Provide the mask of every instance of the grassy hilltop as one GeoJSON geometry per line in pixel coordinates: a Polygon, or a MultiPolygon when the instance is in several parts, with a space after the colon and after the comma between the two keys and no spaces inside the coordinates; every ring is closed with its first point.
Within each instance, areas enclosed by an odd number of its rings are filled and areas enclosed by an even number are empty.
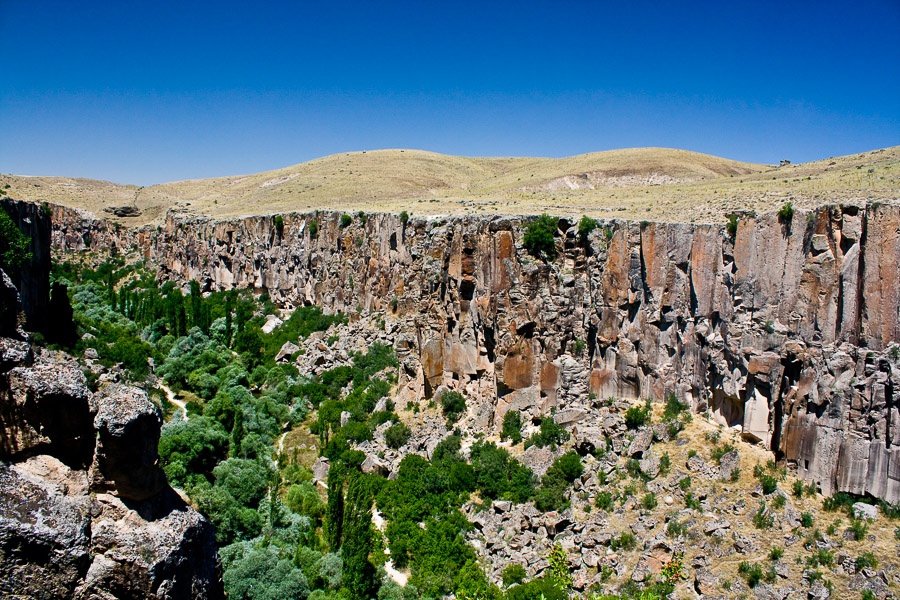
{"type": "Polygon", "coordinates": [[[383,150],[338,154],[276,170],[249,175],[181,181],[142,187],[86,179],[0,175],[0,191],[13,198],[53,202],[83,208],[100,215],[108,207],[137,206],[141,216],[122,218],[125,223],[137,225],[162,220],[167,209],[175,207],[218,218],[321,209],[410,212],[417,214],[535,214],[545,212],[557,215],[612,217],[675,221],[722,222],[726,213],[738,210],[773,211],[789,200],[798,208],[839,201],[891,201],[900,197],[900,146],[802,164],[777,166],[744,163],[689,151],[657,148],[638,148],[586,154],[559,159],[537,158],[470,158],[413,150],[383,150]]]}

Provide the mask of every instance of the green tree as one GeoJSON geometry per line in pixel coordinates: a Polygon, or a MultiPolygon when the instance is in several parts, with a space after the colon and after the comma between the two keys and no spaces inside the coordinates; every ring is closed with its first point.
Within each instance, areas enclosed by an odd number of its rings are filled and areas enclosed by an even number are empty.
{"type": "Polygon", "coordinates": [[[582,244],[586,242],[588,237],[593,230],[597,228],[598,224],[596,220],[585,215],[580,220],[578,224],[578,234],[582,241],[582,244]]]}
{"type": "Polygon", "coordinates": [[[31,259],[29,248],[31,240],[22,233],[6,211],[0,208],[0,269],[7,271],[17,269],[25,262],[31,259]]]}
{"type": "Polygon", "coordinates": [[[207,417],[193,417],[188,421],[176,421],[163,427],[159,444],[160,461],[170,482],[176,485],[181,485],[189,474],[210,474],[218,461],[224,458],[228,442],[227,435],[219,423],[207,417]]]}
{"type": "Polygon", "coordinates": [[[279,600],[289,598],[305,599],[309,593],[309,587],[303,572],[294,566],[290,559],[280,557],[275,548],[271,547],[256,548],[251,542],[240,542],[226,547],[221,550],[223,566],[223,581],[229,598],[241,600],[279,600]]]}
{"type": "Polygon", "coordinates": [[[443,412],[449,423],[455,422],[466,409],[466,404],[465,399],[460,393],[453,391],[448,391],[441,394],[441,404],[443,412]]]}
{"type": "Polygon", "coordinates": [[[213,470],[217,486],[223,488],[242,506],[257,507],[262,499],[266,496],[272,473],[268,466],[259,461],[240,458],[229,458],[216,466],[213,470]]]}
{"type": "Polygon", "coordinates": [[[285,502],[290,510],[313,519],[318,520],[323,516],[325,507],[317,491],[311,482],[303,482],[299,484],[294,484],[289,487],[286,495],[285,502]]]}
{"type": "Polygon", "coordinates": [[[408,426],[402,423],[395,423],[386,430],[384,435],[387,446],[393,449],[398,449],[407,443],[407,442],[411,436],[411,431],[408,426]]]}
{"type": "Polygon", "coordinates": [[[347,507],[344,517],[343,529],[345,534],[341,550],[343,561],[343,580],[352,600],[368,600],[375,590],[375,570],[368,557],[372,550],[371,511],[373,498],[362,474],[356,471],[351,471],[348,478],[347,507]]]}
{"type": "Polygon", "coordinates": [[[501,440],[510,439],[514,445],[522,442],[522,435],[521,428],[522,428],[520,411],[516,410],[509,410],[504,416],[501,434],[501,440]]]}
{"type": "Polygon", "coordinates": [[[336,462],[331,465],[327,478],[328,493],[325,526],[325,534],[328,545],[332,552],[336,552],[341,546],[344,515],[344,499],[343,490],[345,479],[345,472],[341,464],[336,462]]]}
{"type": "Polygon", "coordinates": [[[555,239],[554,238],[558,225],[557,219],[546,214],[542,214],[527,225],[525,234],[523,240],[523,244],[527,251],[534,256],[552,258],[556,255],[555,239]]]}

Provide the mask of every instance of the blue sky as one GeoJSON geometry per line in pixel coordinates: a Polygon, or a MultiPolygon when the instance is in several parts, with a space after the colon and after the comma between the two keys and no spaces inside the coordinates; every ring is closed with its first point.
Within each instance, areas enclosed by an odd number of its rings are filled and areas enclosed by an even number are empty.
{"type": "Polygon", "coordinates": [[[806,161],[900,144],[900,1],[812,2],[581,2],[558,0],[551,2],[436,2],[166,1],[120,0],[115,2],[0,0],[0,173],[79,176],[141,184],[263,171],[345,151],[400,147],[476,156],[561,156],[623,147],[658,146],[684,148],[753,162],[806,161]]]}

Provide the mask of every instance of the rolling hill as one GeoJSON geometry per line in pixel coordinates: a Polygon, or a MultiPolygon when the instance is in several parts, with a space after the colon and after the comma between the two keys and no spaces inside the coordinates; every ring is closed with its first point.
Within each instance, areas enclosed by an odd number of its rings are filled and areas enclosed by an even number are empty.
{"type": "Polygon", "coordinates": [[[838,201],[893,201],[900,196],[900,146],[864,153],[802,164],[774,166],[745,163],[683,150],[655,148],[626,149],[559,158],[473,158],[402,149],[338,154],[284,168],[255,174],[174,182],[142,187],[86,179],[0,175],[0,190],[12,198],[53,202],[86,209],[100,215],[109,207],[135,206],[142,214],[120,219],[134,225],[160,221],[169,207],[218,218],[322,209],[353,211],[408,211],[415,214],[495,213],[499,214],[548,213],[678,221],[721,222],[725,213],[737,210],[771,211],[789,200],[799,207],[838,201]]]}

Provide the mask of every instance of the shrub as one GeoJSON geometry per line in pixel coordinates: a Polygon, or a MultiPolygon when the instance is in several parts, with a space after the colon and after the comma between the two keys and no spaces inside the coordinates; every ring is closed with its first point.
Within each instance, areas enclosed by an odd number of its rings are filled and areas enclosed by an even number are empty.
{"type": "Polygon", "coordinates": [[[640,461],[634,458],[630,458],[632,459],[628,459],[625,466],[626,470],[630,476],[636,479],[642,479],[646,477],[642,470],[640,465],[640,461]]]}
{"type": "Polygon", "coordinates": [[[385,441],[388,447],[394,449],[398,449],[405,445],[411,436],[411,431],[408,426],[402,423],[396,423],[385,430],[385,441]]]}
{"type": "Polygon", "coordinates": [[[763,493],[766,495],[772,494],[777,488],[777,479],[770,475],[766,474],[758,478],[762,486],[763,493]]]}
{"type": "Polygon", "coordinates": [[[848,530],[852,532],[854,536],[855,540],[859,541],[864,539],[868,532],[868,525],[863,521],[855,518],[851,520],[848,530]]]}
{"type": "Polygon", "coordinates": [[[279,236],[283,235],[284,225],[284,218],[280,215],[276,215],[274,218],[274,224],[279,236]]]}
{"type": "Polygon", "coordinates": [[[556,585],[560,589],[566,590],[572,586],[573,582],[567,555],[560,542],[558,542],[554,544],[547,558],[549,564],[550,578],[556,585]]]}
{"type": "Polygon", "coordinates": [[[714,461],[719,465],[723,456],[728,453],[734,450],[734,446],[727,443],[720,447],[718,446],[713,448],[711,452],[711,456],[714,461]]]}
{"type": "Polygon", "coordinates": [[[786,500],[785,496],[779,494],[774,497],[772,501],[773,507],[777,509],[783,509],[786,504],[786,500]]]}
{"type": "Polygon", "coordinates": [[[643,496],[641,500],[641,505],[644,509],[649,510],[656,508],[658,504],[655,492],[649,492],[643,496]]]}
{"type": "Polygon", "coordinates": [[[611,549],[616,550],[622,549],[623,550],[633,550],[636,546],[636,539],[633,533],[627,531],[620,534],[620,536],[612,538],[610,545],[611,549]]]}
{"type": "Polygon", "coordinates": [[[763,568],[758,564],[753,564],[743,561],[739,564],[738,573],[746,580],[747,584],[750,588],[754,588],[759,584],[763,577],[763,568]]]}
{"type": "Polygon", "coordinates": [[[523,240],[523,244],[527,251],[534,256],[551,258],[555,257],[556,253],[555,241],[554,236],[558,226],[558,223],[556,219],[546,214],[542,215],[528,224],[526,230],[523,240]]]}
{"type": "Polygon", "coordinates": [[[513,586],[507,590],[505,596],[506,600],[532,600],[542,598],[545,600],[567,600],[568,596],[567,592],[558,588],[556,584],[549,576],[534,579],[530,582],[513,586]]]}
{"type": "Polygon", "coordinates": [[[509,587],[521,583],[526,578],[527,574],[523,566],[519,564],[508,564],[503,570],[501,575],[504,587],[509,587]]]}
{"type": "Polygon", "coordinates": [[[318,225],[316,221],[310,221],[308,228],[310,238],[315,239],[318,233],[318,225]]]}
{"type": "Polygon", "coordinates": [[[410,216],[410,214],[405,210],[400,213],[399,217],[402,225],[405,227],[409,220],[410,216]]]}
{"type": "Polygon", "coordinates": [[[688,410],[689,406],[685,403],[680,402],[674,393],[670,393],[667,398],[664,411],[663,420],[668,421],[679,418],[682,413],[688,410]]]}
{"type": "Polygon", "coordinates": [[[509,439],[515,444],[522,442],[521,423],[521,416],[519,410],[509,410],[504,416],[501,434],[501,440],[509,439]]]}
{"type": "Polygon", "coordinates": [[[540,423],[540,431],[529,437],[525,444],[526,448],[534,445],[540,447],[550,446],[552,449],[569,438],[569,433],[552,418],[543,418],[540,423]]]}
{"type": "Polygon", "coordinates": [[[560,511],[565,510],[569,503],[566,494],[566,485],[549,483],[541,486],[535,493],[535,507],[543,512],[556,511],[560,511]]]}
{"type": "Polygon", "coordinates": [[[856,562],[856,566],[857,572],[865,568],[872,569],[876,569],[878,565],[877,559],[873,553],[869,552],[864,552],[857,557],[856,562]]]}
{"type": "Polygon", "coordinates": [[[762,502],[751,520],[757,529],[771,529],[774,525],[775,519],[774,515],[769,512],[764,501],[762,502]]]}
{"type": "Polygon", "coordinates": [[[727,217],[726,232],[727,230],[728,235],[732,240],[735,239],[738,226],[738,216],[735,214],[728,214],[727,217]]]}
{"type": "Polygon", "coordinates": [[[777,547],[772,547],[769,554],[769,559],[773,561],[777,561],[781,559],[784,553],[784,549],[777,547]]]}
{"type": "Polygon", "coordinates": [[[570,484],[572,483],[583,474],[584,470],[580,457],[576,452],[570,451],[556,459],[546,473],[545,480],[556,481],[561,481],[570,484]]]}
{"type": "Polygon", "coordinates": [[[344,228],[348,226],[352,223],[352,217],[348,214],[345,213],[341,215],[340,220],[340,225],[343,229],[344,228]]]}
{"type": "Polygon", "coordinates": [[[579,220],[577,232],[583,242],[585,242],[590,233],[599,226],[596,220],[585,215],[579,220]]]}
{"type": "Polygon", "coordinates": [[[669,536],[674,538],[679,536],[684,533],[685,529],[684,525],[675,519],[671,519],[668,523],[666,527],[666,531],[669,536]]]}
{"type": "Polygon", "coordinates": [[[604,491],[598,493],[595,499],[595,505],[600,509],[605,511],[609,511],[613,508],[614,498],[612,493],[604,491]]]}
{"type": "Polygon", "coordinates": [[[823,505],[824,510],[832,512],[842,509],[848,510],[849,512],[853,504],[858,500],[854,496],[845,492],[838,492],[824,500],[823,505]]]}
{"type": "Polygon", "coordinates": [[[814,521],[813,515],[807,512],[801,513],[800,520],[801,524],[804,528],[808,528],[812,526],[814,521]]]}
{"type": "Polygon", "coordinates": [[[685,507],[695,510],[701,510],[702,506],[699,500],[695,498],[691,492],[685,492],[685,507]]]}
{"type": "Polygon", "coordinates": [[[795,480],[792,485],[792,492],[795,497],[800,498],[803,496],[804,488],[803,482],[800,480],[795,480]]]}
{"type": "Polygon", "coordinates": [[[651,424],[651,406],[649,398],[642,406],[632,406],[626,411],[625,418],[626,426],[630,429],[636,429],[642,426],[651,424]]]}
{"type": "Polygon", "coordinates": [[[671,458],[668,451],[661,456],[660,461],[660,474],[664,476],[668,474],[671,468],[671,458]]]}
{"type": "Polygon", "coordinates": [[[443,393],[440,400],[443,412],[450,423],[455,422],[466,409],[466,404],[465,399],[460,393],[453,391],[443,393]]]}
{"type": "Polygon", "coordinates": [[[794,213],[794,209],[791,202],[787,202],[778,210],[777,214],[780,221],[787,223],[790,222],[792,218],[794,213]]]}

